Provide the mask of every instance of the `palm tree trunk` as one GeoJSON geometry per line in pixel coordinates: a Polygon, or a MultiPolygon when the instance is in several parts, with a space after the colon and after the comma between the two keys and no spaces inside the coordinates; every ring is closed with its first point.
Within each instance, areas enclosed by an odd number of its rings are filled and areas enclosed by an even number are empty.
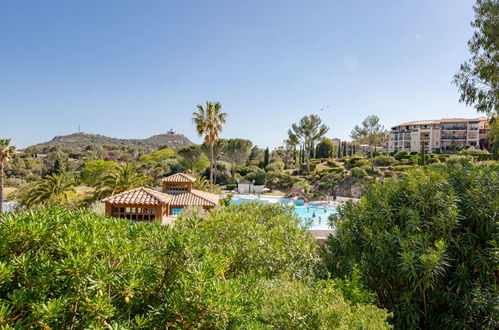
{"type": "Polygon", "coordinates": [[[213,177],[214,167],[214,144],[211,144],[210,149],[211,162],[210,173],[210,192],[213,192],[213,181],[214,175],[213,177]]]}
{"type": "Polygon", "coordinates": [[[3,211],[3,177],[4,173],[3,168],[3,164],[0,164],[0,219],[3,211]]]}

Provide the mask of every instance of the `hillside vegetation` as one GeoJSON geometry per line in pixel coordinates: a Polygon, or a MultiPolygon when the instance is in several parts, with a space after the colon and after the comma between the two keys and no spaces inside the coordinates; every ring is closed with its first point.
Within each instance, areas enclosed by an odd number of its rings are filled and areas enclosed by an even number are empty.
{"type": "Polygon", "coordinates": [[[79,150],[83,150],[89,146],[97,147],[102,146],[118,146],[141,147],[149,147],[155,149],[161,147],[169,147],[176,148],[191,145],[192,143],[188,138],[181,134],[169,135],[171,134],[163,134],[155,135],[145,139],[121,139],[109,137],[97,134],[78,133],[74,133],[63,136],[56,136],[50,141],[31,146],[25,149],[26,152],[31,153],[46,153],[50,151],[55,147],[66,148],[71,148],[79,150]]]}
{"type": "Polygon", "coordinates": [[[174,227],[163,227],[156,223],[133,223],[127,220],[99,217],[87,210],[71,211],[60,208],[42,209],[6,216],[0,224],[0,327],[29,328],[122,328],[235,329],[305,329],[388,328],[387,312],[370,304],[373,296],[352,282],[341,280],[319,280],[316,274],[320,264],[313,237],[298,226],[298,220],[287,209],[274,205],[246,205],[221,208],[204,217],[198,216],[199,211],[189,212],[179,219],[174,227]]]}

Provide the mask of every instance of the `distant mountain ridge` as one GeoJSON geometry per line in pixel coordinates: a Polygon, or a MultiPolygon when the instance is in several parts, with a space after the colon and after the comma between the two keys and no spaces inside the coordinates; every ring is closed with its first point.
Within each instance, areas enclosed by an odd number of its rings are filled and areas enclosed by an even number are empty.
{"type": "Polygon", "coordinates": [[[43,149],[52,147],[58,145],[62,147],[82,149],[89,145],[96,146],[112,145],[117,146],[126,146],[147,147],[156,148],[167,145],[172,148],[179,148],[193,144],[187,137],[182,134],[171,134],[173,133],[155,135],[145,139],[121,139],[104,136],[99,134],[77,133],[67,135],[54,137],[53,139],[47,142],[37,144],[26,148],[27,149],[43,149]]]}

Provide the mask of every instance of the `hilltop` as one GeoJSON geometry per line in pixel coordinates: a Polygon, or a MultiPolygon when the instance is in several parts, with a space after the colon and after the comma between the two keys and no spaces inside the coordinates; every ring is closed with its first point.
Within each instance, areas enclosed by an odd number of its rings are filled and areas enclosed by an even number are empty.
{"type": "Polygon", "coordinates": [[[109,137],[97,134],[79,133],[74,133],[67,135],[54,137],[53,139],[47,142],[37,144],[26,148],[26,151],[35,150],[42,153],[46,152],[55,147],[78,149],[82,150],[89,146],[116,146],[139,147],[148,147],[156,149],[162,146],[167,146],[171,148],[179,148],[185,146],[191,145],[192,143],[187,137],[181,134],[171,134],[173,133],[155,135],[145,139],[121,139],[109,137]]]}

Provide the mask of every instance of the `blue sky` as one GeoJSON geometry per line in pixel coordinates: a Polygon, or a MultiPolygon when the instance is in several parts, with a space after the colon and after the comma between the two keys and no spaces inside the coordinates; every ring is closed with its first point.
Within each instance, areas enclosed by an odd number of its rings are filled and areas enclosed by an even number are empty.
{"type": "Polygon", "coordinates": [[[154,0],[16,1],[0,0],[0,137],[10,137],[18,148],[49,140],[54,136],[76,132],[79,124],[84,132],[123,138],[143,138],[173,129],[199,143],[191,119],[196,105],[206,100],[222,102],[229,117],[221,137],[246,137],[262,147],[279,145],[291,124],[307,114],[318,113],[330,128],[329,137],[347,138],[353,126],[371,114],[379,115],[386,127],[405,121],[447,117],[477,117],[475,110],[458,103],[458,92],[451,81],[460,64],[469,57],[467,43],[472,33],[469,23],[473,17],[472,0],[324,0],[180,1],[154,0]]]}

